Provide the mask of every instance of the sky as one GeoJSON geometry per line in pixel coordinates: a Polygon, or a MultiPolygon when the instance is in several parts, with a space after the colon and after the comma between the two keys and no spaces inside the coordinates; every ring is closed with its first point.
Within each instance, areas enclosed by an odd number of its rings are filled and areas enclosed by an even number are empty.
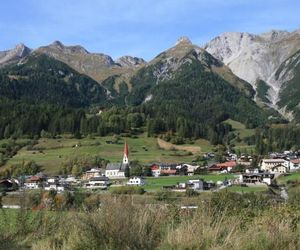
{"type": "Polygon", "coordinates": [[[193,43],[201,46],[216,36],[224,32],[237,31],[248,32],[256,34],[276,29],[292,31],[300,28],[300,0],[295,0],[153,0],[1,0],[0,5],[1,10],[0,21],[0,51],[12,48],[17,44],[22,43],[33,49],[51,43],[57,39],[66,45],[81,45],[91,52],[106,53],[115,59],[124,55],[129,55],[141,57],[147,60],[151,59],[161,52],[175,44],[177,39],[182,36],[188,36],[193,43]]]}

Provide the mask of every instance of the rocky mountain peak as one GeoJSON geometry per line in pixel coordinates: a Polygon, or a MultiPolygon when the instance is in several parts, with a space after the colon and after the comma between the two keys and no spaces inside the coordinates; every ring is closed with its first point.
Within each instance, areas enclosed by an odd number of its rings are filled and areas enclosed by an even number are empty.
{"type": "Polygon", "coordinates": [[[57,40],[55,41],[49,45],[51,47],[63,49],[65,47],[63,43],[57,40]]]}
{"type": "Polygon", "coordinates": [[[175,46],[182,44],[187,45],[192,45],[192,43],[188,37],[184,36],[183,36],[179,38],[176,43],[175,46]]]}
{"type": "Polygon", "coordinates": [[[116,61],[116,63],[120,64],[123,67],[137,67],[142,66],[146,64],[146,61],[144,59],[136,57],[128,56],[123,56],[119,58],[116,61]]]}
{"type": "Polygon", "coordinates": [[[276,41],[280,40],[284,38],[290,34],[288,31],[278,30],[271,30],[271,31],[264,33],[260,34],[260,37],[264,38],[265,40],[272,41],[276,41]]]}
{"type": "Polygon", "coordinates": [[[20,61],[21,59],[25,57],[31,53],[31,49],[26,46],[22,43],[18,44],[13,49],[1,52],[0,53],[0,66],[12,63],[16,63],[20,61]]]}

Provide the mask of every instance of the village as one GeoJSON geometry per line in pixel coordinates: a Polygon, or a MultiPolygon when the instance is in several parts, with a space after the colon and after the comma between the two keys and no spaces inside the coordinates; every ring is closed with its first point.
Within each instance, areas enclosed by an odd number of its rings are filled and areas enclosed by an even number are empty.
{"type": "MultiPolygon", "coordinates": [[[[300,170],[300,156],[299,152],[286,151],[281,153],[271,153],[268,158],[261,159],[257,166],[253,166],[253,156],[242,154],[239,158],[236,154],[228,153],[225,162],[213,162],[205,166],[196,165],[184,163],[179,164],[154,162],[144,165],[150,170],[147,176],[131,176],[130,171],[129,150],[127,142],[125,142],[122,161],[118,163],[108,163],[105,169],[93,167],[78,177],[72,175],[62,176],[48,176],[41,172],[30,176],[20,176],[17,178],[7,178],[0,180],[0,191],[5,192],[24,190],[40,190],[61,192],[68,191],[80,190],[88,192],[95,191],[106,191],[113,187],[132,186],[147,187],[149,180],[164,178],[175,179],[172,184],[161,185],[161,189],[177,192],[184,192],[187,190],[192,190],[197,192],[216,191],[232,186],[249,187],[267,187],[276,183],[276,178],[282,175],[286,175],[300,170]],[[217,181],[204,179],[205,176],[218,176],[217,181]],[[189,177],[180,179],[172,178],[177,176],[189,177]]],[[[214,153],[208,153],[203,156],[214,159],[214,153]]]]}

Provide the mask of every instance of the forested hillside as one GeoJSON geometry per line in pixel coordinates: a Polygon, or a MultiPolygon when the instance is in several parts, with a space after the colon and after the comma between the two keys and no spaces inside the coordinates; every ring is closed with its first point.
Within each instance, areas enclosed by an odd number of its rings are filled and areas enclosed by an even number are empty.
{"type": "Polygon", "coordinates": [[[12,100],[21,100],[27,103],[38,104],[44,103],[78,108],[88,106],[92,104],[99,104],[106,105],[107,99],[106,90],[96,82],[90,78],[75,71],[65,64],[44,55],[29,56],[24,63],[5,68],[0,71],[0,89],[1,97],[5,97],[12,100]]]}

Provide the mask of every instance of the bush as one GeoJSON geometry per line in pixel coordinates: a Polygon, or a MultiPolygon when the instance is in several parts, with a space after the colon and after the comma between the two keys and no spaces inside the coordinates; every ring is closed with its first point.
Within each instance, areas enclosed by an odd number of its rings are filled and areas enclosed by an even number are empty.
{"type": "Polygon", "coordinates": [[[111,193],[114,194],[144,194],[145,192],[145,191],[142,187],[128,186],[124,186],[120,187],[116,187],[111,189],[111,193]]]}

